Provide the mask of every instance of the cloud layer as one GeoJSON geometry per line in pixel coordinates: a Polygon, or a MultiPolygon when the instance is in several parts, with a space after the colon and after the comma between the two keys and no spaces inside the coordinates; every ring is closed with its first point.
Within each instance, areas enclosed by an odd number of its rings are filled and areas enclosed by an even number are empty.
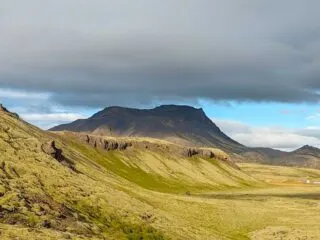
{"type": "Polygon", "coordinates": [[[114,104],[121,105],[149,104],[155,101],[194,101],[198,99],[221,100],[291,102],[319,102],[320,79],[320,16],[318,12],[320,2],[315,0],[306,2],[295,0],[269,1],[271,0],[243,1],[233,0],[223,1],[205,0],[197,1],[193,0],[161,1],[139,0],[135,1],[67,0],[45,1],[35,0],[25,1],[9,0],[0,5],[0,85],[3,87],[50,93],[51,99],[63,105],[76,105],[98,107],[114,104]]]}
{"type": "Polygon", "coordinates": [[[320,148],[320,127],[308,127],[300,129],[290,129],[282,127],[252,127],[241,122],[231,120],[219,119],[213,119],[221,129],[232,138],[247,146],[252,147],[267,147],[274,148],[286,151],[291,151],[301,147],[308,144],[316,147],[320,148]]]}

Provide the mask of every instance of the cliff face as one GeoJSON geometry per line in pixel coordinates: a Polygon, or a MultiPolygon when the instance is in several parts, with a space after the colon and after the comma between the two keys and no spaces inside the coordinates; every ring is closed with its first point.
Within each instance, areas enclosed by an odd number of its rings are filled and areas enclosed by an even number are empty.
{"type": "Polygon", "coordinates": [[[78,133],[66,132],[61,134],[65,136],[71,137],[94,148],[104,151],[108,152],[113,151],[128,151],[132,149],[137,150],[145,150],[172,156],[179,158],[190,158],[195,156],[200,157],[206,159],[214,159],[223,161],[237,168],[238,168],[231,160],[228,154],[218,149],[210,148],[185,147],[168,142],[163,142],[151,141],[147,139],[141,138],[110,138],[101,136],[84,134],[78,133]]]}

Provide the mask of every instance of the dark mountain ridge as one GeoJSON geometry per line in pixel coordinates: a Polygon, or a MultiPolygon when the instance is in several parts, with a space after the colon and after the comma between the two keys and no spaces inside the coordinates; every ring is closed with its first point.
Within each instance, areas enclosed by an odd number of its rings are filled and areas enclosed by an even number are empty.
{"type": "Polygon", "coordinates": [[[188,106],[172,105],[163,105],[152,109],[136,109],[120,107],[108,107],[87,119],[77,120],[71,123],[58,126],[49,130],[54,131],[61,131],[88,132],[100,135],[123,136],[135,136],[152,137],[184,142],[191,145],[217,147],[231,151],[243,151],[245,147],[232,139],[222,132],[217,125],[208,118],[203,110],[188,106]]]}
{"type": "Polygon", "coordinates": [[[240,153],[240,161],[253,162],[266,164],[286,166],[308,167],[315,168],[320,168],[320,149],[309,145],[306,145],[302,147],[291,152],[286,152],[269,148],[249,148],[251,150],[240,153]]]}
{"type": "Polygon", "coordinates": [[[302,147],[292,152],[292,153],[297,154],[304,155],[308,155],[316,157],[319,157],[320,159],[320,149],[309,145],[306,145],[302,147]]]}

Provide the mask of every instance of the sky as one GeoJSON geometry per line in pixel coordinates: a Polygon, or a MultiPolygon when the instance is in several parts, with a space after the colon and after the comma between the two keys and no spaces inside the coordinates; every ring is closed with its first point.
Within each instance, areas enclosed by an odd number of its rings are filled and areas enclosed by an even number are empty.
{"type": "Polygon", "coordinates": [[[143,108],[150,108],[164,103],[187,104],[204,108],[208,116],[224,131],[234,139],[249,146],[260,146],[291,150],[306,144],[320,147],[320,17],[318,13],[320,2],[315,0],[304,1],[298,0],[178,0],[174,1],[134,0],[60,0],[50,1],[32,0],[26,1],[0,0],[0,102],[30,122],[44,129],[80,118],[84,118],[105,107],[113,105],[143,108]]]}

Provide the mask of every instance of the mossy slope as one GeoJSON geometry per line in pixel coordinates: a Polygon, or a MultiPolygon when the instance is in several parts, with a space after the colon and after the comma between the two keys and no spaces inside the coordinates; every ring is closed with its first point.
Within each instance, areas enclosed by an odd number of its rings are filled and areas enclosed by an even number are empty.
{"type": "Polygon", "coordinates": [[[78,152],[68,151],[76,165],[77,171],[73,171],[43,152],[41,147],[44,142],[55,139],[62,148],[68,147],[54,137],[8,114],[1,112],[0,117],[0,219],[0,239],[7,239],[129,239],[163,239],[167,238],[161,232],[152,227],[150,222],[146,221],[140,216],[151,207],[133,198],[124,192],[117,189],[121,181],[104,171],[99,170],[99,166],[93,164],[78,152]],[[127,206],[130,201],[139,211],[134,211],[127,206]]]}
{"type": "MultiPolygon", "coordinates": [[[[5,113],[0,114],[0,239],[156,239],[250,239],[248,238],[262,239],[266,236],[272,236],[279,229],[286,229],[287,233],[301,238],[305,235],[318,238],[320,208],[318,203],[319,189],[315,187],[309,188],[301,186],[292,189],[273,187],[259,181],[223,162],[215,159],[207,159],[196,157],[184,158],[162,152],[131,148],[125,151],[103,151],[84,144],[74,138],[43,131],[5,113]],[[75,170],[69,168],[43,152],[41,146],[48,141],[55,141],[57,147],[63,150],[63,155],[74,163],[75,170]]],[[[258,166],[242,166],[251,173],[258,170],[258,166]]],[[[263,174],[264,168],[259,169],[259,179],[263,174]]]]}

